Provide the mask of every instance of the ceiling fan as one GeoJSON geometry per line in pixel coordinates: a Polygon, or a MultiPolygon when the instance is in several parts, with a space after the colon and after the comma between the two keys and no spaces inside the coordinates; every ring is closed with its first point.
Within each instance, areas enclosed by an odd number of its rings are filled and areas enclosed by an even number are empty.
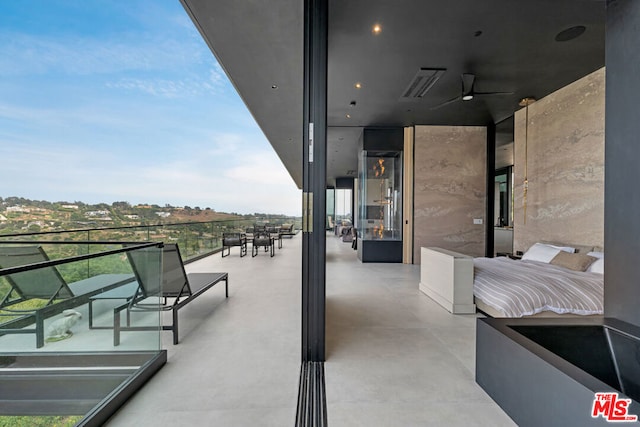
{"type": "Polygon", "coordinates": [[[514,92],[479,92],[475,91],[474,87],[476,78],[475,74],[465,73],[461,75],[462,89],[461,94],[440,104],[434,106],[430,108],[432,110],[440,108],[460,100],[465,101],[471,101],[474,97],[479,96],[512,95],[514,92]]]}

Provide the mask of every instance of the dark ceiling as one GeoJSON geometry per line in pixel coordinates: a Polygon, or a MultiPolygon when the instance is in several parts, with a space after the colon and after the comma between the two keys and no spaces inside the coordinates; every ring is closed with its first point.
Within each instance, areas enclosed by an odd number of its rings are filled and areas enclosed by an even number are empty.
{"type": "MultiPolygon", "coordinates": [[[[529,96],[540,98],[604,66],[605,0],[449,0],[445,2],[422,0],[329,0],[328,124],[328,183],[357,169],[357,142],[363,127],[376,126],[443,125],[483,125],[500,122],[498,144],[511,143],[509,119],[518,108],[519,99],[529,96]],[[422,67],[446,69],[443,75],[422,98],[400,99],[411,80],[422,67]],[[510,95],[477,96],[471,101],[457,100],[439,108],[432,108],[462,94],[462,73],[475,74],[475,92],[510,92],[510,95]],[[561,30],[584,25],[585,32],[573,40],[555,41],[561,30]],[[376,23],[382,27],[378,35],[371,30],[376,23]],[[361,83],[360,90],[353,85],[361,83]]],[[[182,0],[186,8],[296,183],[302,185],[302,0],[243,1],[225,0],[182,0]]]]}

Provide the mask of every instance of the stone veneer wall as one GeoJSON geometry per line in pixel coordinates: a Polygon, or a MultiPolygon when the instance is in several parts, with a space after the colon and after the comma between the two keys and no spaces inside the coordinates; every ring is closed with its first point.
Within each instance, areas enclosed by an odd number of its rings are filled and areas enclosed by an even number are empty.
{"type": "Polygon", "coordinates": [[[420,247],[438,247],[474,256],[484,256],[485,250],[486,172],[486,127],[424,126],[415,126],[414,185],[414,264],[420,264],[420,247]],[[483,219],[483,225],[472,224],[474,217],[483,219]]]}
{"type": "Polygon", "coordinates": [[[604,162],[605,72],[601,69],[561,89],[529,106],[529,121],[527,150],[528,185],[526,215],[526,224],[524,219],[523,188],[525,168],[525,108],[515,113],[514,216],[514,250],[525,251],[535,242],[543,241],[600,247],[604,245],[604,162]]]}

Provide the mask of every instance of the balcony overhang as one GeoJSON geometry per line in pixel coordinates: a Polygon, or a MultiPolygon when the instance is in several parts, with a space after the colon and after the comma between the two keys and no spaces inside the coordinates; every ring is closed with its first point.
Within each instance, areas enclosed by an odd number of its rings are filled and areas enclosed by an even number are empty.
{"type": "MultiPolygon", "coordinates": [[[[329,183],[357,168],[357,143],[363,127],[427,125],[483,125],[503,121],[519,108],[519,99],[530,96],[540,98],[604,66],[605,0],[514,1],[508,0],[452,0],[448,2],[416,0],[401,3],[378,0],[329,1],[328,142],[327,178],[329,183]],[[446,70],[424,95],[408,99],[403,96],[410,82],[422,67],[446,70]],[[458,99],[440,107],[433,108],[462,95],[462,74],[474,74],[474,92],[509,92],[503,95],[477,96],[469,102],[458,99]],[[564,30],[583,25],[586,30],[576,38],[568,40],[558,37],[564,30]],[[376,22],[382,27],[379,33],[371,31],[376,22]]],[[[231,0],[180,0],[297,185],[302,183],[302,136],[303,55],[302,1],[276,0],[266,2],[238,2],[231,0]]]]}

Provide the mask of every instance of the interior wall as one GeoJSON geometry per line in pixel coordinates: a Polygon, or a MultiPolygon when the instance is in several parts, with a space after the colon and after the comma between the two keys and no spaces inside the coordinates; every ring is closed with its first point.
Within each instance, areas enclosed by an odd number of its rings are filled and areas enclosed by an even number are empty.
{"type": "Polygon", "coordinates": [[[414,263],[420,264],[420,247],[438,247],[474,256],[485,256],[485,227],[484,223],[486,207],[486,154],[487,132],[486,127],[426,126],[415,126],[414,163],[414,263]],[[482,219],[481,224],[474,224],[474,219],[482,219]]]}
{"type": "Polygon", "coordinates": [[[640,145],[637,140],[640,133],[637,102],[640,92],[640,45],[638,41],[638,28],[640,24],[640,3],[636,0],[611,0],[607,7],[606,60],[607,71],[606,118],[606,187],[605,196],[606,206],[605,243],[606,250],[605,265],[605,315],[640,326],[640,311],[637,306],[640,299],[640,269],[637,256],[640,252],[640,223],[637,218],[637,213],[640,209],[640,192],[637,187],[640,180],[640,145]]]}
{"type": "Polygon", "coordinates": [[[546,241],[589,246],[604,247],[604,142],[605,72],[603,68],[561,89],[529,106],[528,136],[525,137],[525,119],[526,113],[524,108],[515,113],[514,216],[514,251],[525,251],[535,242],[546,241]],[[524,201],[524,185],[525,171],[528,177],[528,189],[526,199],[526,220],[524,201]]]}

